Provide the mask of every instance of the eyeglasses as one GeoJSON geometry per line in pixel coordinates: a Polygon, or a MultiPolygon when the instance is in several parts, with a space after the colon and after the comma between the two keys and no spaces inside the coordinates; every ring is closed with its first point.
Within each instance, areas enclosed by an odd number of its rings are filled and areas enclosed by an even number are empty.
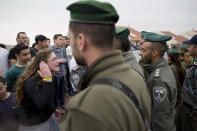
{"type": "Polygon", "coordinates": [[[52,62],[58,60],[58,59],[59,58],[55,57],[50,60],[48,60],[48,62],[52,62]]]}

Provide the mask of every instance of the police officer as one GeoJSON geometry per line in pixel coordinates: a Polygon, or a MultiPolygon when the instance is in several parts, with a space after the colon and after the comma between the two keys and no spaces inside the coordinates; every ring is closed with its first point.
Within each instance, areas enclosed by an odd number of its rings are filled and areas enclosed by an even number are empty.
{"type": "Polygon", "coordinates": [[[114,43],[114,49],[116,50],[120,50],[122,53],[123,58],[124,58],[126,63],[130,65],[130,67],[138,73],[144,78],[144,74],[134,55],[133,52],[130,51],[131,43],[128,37],[130,33],[129,29],[127,28],[117,28],[116,31],[116,41],[114,43]]]}
{"type": "Polygon", "coordinates": [[[187,49],[188,45],[188,43],[187,45],[188,41],[184,41],[182,45],[180,45],[180,51],[181,55],[180,60],[181,60],[181,64],[184,69],[185,70],[187,66],[191,64],[193,60],[193,57],[189,55],[189,53],[187,49]]]}
{"type": "Polygon", "coordinates": [[[177,87],[177,102],[176,107],[179,103],[180,105],[180,96],[182,88],[183,83],[185,78],[185,74],[184,70],[181,65],[179,58],[180,54],[179,50],[175,49],[176,48],[171,48],[170,50],[169,48],[168,55],[168,63],[170,67],[173,72],[176,79],[177,87]]]}
{"type": "Polygon", "coordinates": [[[142,37],[144,41],[140,53],[144,67],[143,67],[148,74],[148,77],[146,77],[147,82],[148,86],[148,90],[150,91],[150,95],[152,100],[152,108],[151,125],[152,131],[174,131],[176,130],[174,122],[175,116],[176,110],[175,112],[176,97],[177,93],[176,84],[176,80],[173,73],[168,65],[167,61],[163,58],[164,53],[165,53],[168,48],[166,42],[167,41],[171,39],[172,37],[168,35],[160,35],[155,33],[142,31],[141,33],[141,37],[142,37]]]}
{"type": "Polygon", "coordinates": [[[196,131],[197,129],[197,35],[195,35],[187,42],[188,46],[188,50],[190,54],[194,59],[192,63],[188,66],[186,68],[186,77],[184,82],[183,87],[181,94],[182,103],[180,108],[179,117],[180,122],[179,129],[181,131],[196,131]]]}
{"type": "Polygon", "coordinates": [[[88,66],[88,69],[81,79],[79,84],[81,92],[72,97],[68,104],[68,108],[69,110],[66,121],[66,131],[131,131],[129,130],[138,131],[142,131],[148,128],[148,123],[150,120],[150,99],[144,82],[140,75],[130,68],[130,66],[125,63],[120,51],[113,51],[113,42],[115,35],[115,24],[118,20],[119,17],[114,7],[110,3],[93,0],[89,0],[85,1],[79,1],[72,4],[67,7],[71,16],[69,28],[69,36],[73,54],[78,64],[88,66]]]}

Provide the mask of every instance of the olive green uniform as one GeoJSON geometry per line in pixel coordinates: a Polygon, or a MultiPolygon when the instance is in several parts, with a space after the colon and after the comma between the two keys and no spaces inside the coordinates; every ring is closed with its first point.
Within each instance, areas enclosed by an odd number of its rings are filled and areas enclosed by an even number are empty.
{"type": "Polygon", "coordinates": [[[126,52],[122,53],[122,55],[126,63],[130,65],[130,67],[138,73],[140,74],[140,77],[141,75],[144,79],[144,74],[142,69],[140,65],[138,63],[133,53],[134,52],[128,51],[130,52],[126,52]]]}
{"type": "Polygon", "coordinates": [[[175,125],[174,123],[176,110],[175,109],[176,99],[177,93],[176,84],[176,80],[173,73],[168,65],[168,64],[165,59],[161,60],[161,61],[153,63],[149,65],[144,65],[144,68],[146,72],[147,72],[149,76],[147,77],[146,78],[150,95],[152,99],[152,112],[151,125],[152,131],[174,131],[176,130],[175,125]]]}
{"type": "Polygon", "coordinates": [[[107,85],[101,84],[97,84],[89,86],[91,82],[99,78],[108,77],[116,79],[120,81],[126,85],[133,91],[139,102],[141,106],[143,113],[145,117],[148,122],[150,121],[150,98],[148,92],[146,88],[145,83],[140,75],[130,68],[130,66],[124,63],[124,60],[119,51],[114,51],[99,58],[89,67],[87,71],[82,78],[80,82],[80,87],[84,89],[69,101],[68,106],[69,112],[66,121],[66,131],[144,131],[144,123],[140,114],[139,111],[131,100],[124,93],[117,89],[112,88],[107,85]]]}
{"type": "Polygon", "coordinates": [[[182,88],[182,83],[180,83],[180,78],[177,67],[174,63],[171,63],[170,66],[171,69],[174,74],[176,80],[177,86],[177,105],[180,101],[180,97],[182,88]]]}

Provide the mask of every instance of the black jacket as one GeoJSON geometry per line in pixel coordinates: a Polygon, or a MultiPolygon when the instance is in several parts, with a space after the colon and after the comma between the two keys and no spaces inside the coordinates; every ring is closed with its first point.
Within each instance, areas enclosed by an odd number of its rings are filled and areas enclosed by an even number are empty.
{"type": "Polygon", "coordinates": [[[55,110],[56,109],[55,104],[55,97],[56,91],[52,84],[52,82],[44,82],[38,83],[39,80],[34,79],[32,78],[28,78],[24,83],[23,90],[24,88],[23,98],[21,104],[21,105],[18,109],[18,113],[20,121],[20,124],[25,125],[31,126],[32,125],[36,125],[41,123],[49,119],[55,110]]]}

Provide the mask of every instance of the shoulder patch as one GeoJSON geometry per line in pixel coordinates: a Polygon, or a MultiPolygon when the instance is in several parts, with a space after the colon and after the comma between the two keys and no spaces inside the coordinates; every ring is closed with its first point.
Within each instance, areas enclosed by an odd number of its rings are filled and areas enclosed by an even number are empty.
{"type": "Polygon", "coordinates": [[[73,85],[74,86],[72,86],[74,91],[76,92],[80,91],[77,89],[77,86],[79,82],[81,77],[79,71],[77,70],[72,70],[70,74],[70,79],[73,85]]]}
{"type": "Polygon", "coordinates": [[[153,90],[153,94],[154,98],[157,103],[161,103],[165,98],[167,93],[167,90],[163,87],[154,87],[153,90]]]}

